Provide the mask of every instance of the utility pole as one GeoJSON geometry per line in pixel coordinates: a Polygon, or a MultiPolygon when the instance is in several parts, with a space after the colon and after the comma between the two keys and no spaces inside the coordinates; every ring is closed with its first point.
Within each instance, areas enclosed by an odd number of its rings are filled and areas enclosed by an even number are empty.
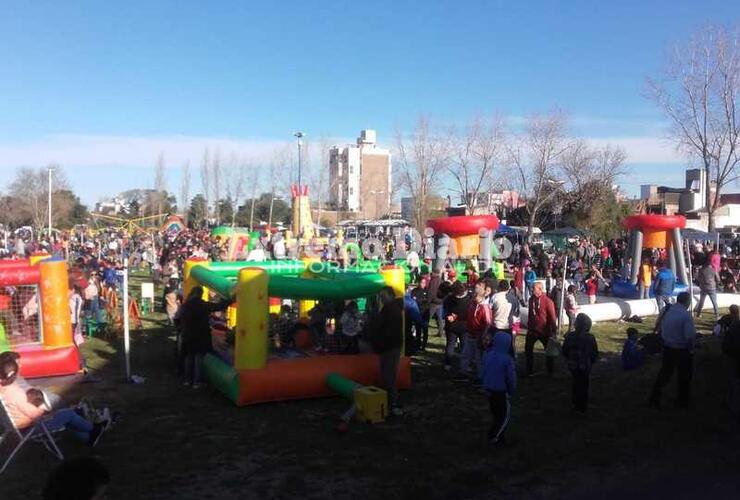
{"type": "Polygon", "coordinates": [[[300,248],[300,243],[302,231],[301,210],[301,198],[303,192],[301,182],[302,184],[302,139],[305,135],[303,132],[299,131],[293,135],[297,138],[298,154],[298,219],[297,224],[298,234],[296,235],[298,247],[300,248]]]}
{"type": "Polygon", "coordinates": [[[54,170],[53,166],[49,166],[48,169],[48,232],[49,244],[52,245],[52,174],[54,170]]]}

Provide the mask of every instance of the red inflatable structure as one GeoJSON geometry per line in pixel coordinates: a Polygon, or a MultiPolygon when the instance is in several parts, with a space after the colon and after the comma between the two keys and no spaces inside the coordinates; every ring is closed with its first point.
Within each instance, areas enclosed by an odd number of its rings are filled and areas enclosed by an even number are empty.
{"type": "Polygon", "coordinates": [[[21,354],[21,375],[30,378],[73,374],[79,371],[79,355],[73,339],[68,301],[68,275],[66,263],[46,256],[35,256],[28,260],[10,260],[0,261],[0,287],[6,300],[0,301],[0,350],[11,350],[21,354]],[[29,291],[28,286],[37,287],[29,291]],[[20,288],[26,286],[25,292],[20,288]],[[4,287],[14,287],[9,290],[4,287]]]}

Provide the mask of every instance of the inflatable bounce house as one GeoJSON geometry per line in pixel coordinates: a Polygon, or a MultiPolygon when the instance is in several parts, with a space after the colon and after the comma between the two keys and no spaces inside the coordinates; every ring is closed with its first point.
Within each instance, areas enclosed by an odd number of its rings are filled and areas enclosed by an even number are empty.
{"type": "Polygon", "coordinates": [[[260,231],[250,231],[245,228],[226,226],[219,226],[211,229],[211,237],[221,239],[222,246],[226,246],[227,253],[226,258],[227,261],[236,261],[239,255],[246,255],[255,248],[260,236],[260,231]]]}
{"type": "Polygon", "coordinates": [[[310,207],[310,203],[308,195],[308,186],[305,186],[291,185],[292,205],[292,236],[301,236],[302,240],[308,241],[312,239],[314,235],[314,227],[310,207]]]}
{"type": "Polygon", "coordinates": [[[33,256],[28,260],[12,260],[0,261],[0,351],[12,350],[22,354],[21,375],[27,378],[66,375],[77,373],[80,369],[78,351],[73,341],[68,294],[68,272],[66,262],[45,256],[33,256]]]}
{"type": "MultiPolygon", "coordinates": [[[[300,316],[305,316],[316,300],[346,300],[373,296],[386,286],[390,286],[398,297],[404,297],[404,271],[396,266],[381,268],[376,272],[366,272],[358,268],[339,271],[314,260],[298,261],[294,260],[255,262],[213,262],[188,260],[184,270],[184,290],[186,297],[194,287],[199,285],[225,298],[235,298],[234,314],[230,315],[229,324],[233,325],[234,337],[232,350],[207,355],[204,362],[204,370],[211,383],[238,406],[265,402],[330,396],[334,392],[326,380],[331,373],[342,376],[364,385],[378,385],[380,381],[379,364],[376,354],[350,354],[338,355],[318,353],[311,349],[294,349],[284,352],[270,352],[268,331],[270,298],[286,298],[299,300],[300,316]]],[[[404,357],[399,365],[398,388],[408,388],[410,384],[410,360],[404,357]]]]}
{"type": "MultiPolygon", "coordinates": [[[[630,277],[629,281],[616,279],[612,281],[612,294],[618,298],[639,299],[638,277],[643,256],[646,250],[659,249],[665,250],[669,265],[677,280],[674,295],[688,290],[688,277],[683,250],[683,242],[681,231],[686,225],[686,218],[677,214],[673,216],[650,214],[626,216],[623,223],[629,232],[628,253],[632,261],[630,277]]],[[[649,296],[654,297],[652,288],[649,296]]]]}
{"type": "Polygon", "coordinates": [[[487,215],[467,216],[452,216],[427,220],[427,226],[433,230],[436,244],[436,255],[434,267],[434,272],[441,272],[446,263],[447,258],[455,260],[455,268],[459,270],[459,259],[474,258],[479,260],[483,271],[493,267],[495,276],[503,275],[503,263],[493,262],[498,255],[497,248],[493,241],[493,237],[499,226],[499,221],[496,215],[491,214],[487,215]]]}
{"type": "Polygon", "coordinates": [[[180,216],[174,214],[170,214],[165,220],[163,224],[160,229],[160,232],[164,233],[171,236],[175,236],[186,228],[184,221],[180,216]]]}

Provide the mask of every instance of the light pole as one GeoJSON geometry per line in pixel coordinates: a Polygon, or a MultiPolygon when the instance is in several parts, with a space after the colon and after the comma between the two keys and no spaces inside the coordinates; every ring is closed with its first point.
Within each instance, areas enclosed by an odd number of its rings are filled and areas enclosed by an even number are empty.
{"type": "Polygon", "coordinates": [[[302,180],[301,176],[302,170],[302,139],[305,135],[303,132],[299,131],[293,134],[297,138],[298,154],[298,211],[297,232],[296,239],[299,247],[302,233],[301,216],[301,204],[302,188],[301,184],[302,180]]]}
{"type": "Polygon", "coordinates": [[[51,246],[52,240],[52,174],[54,170],[53,166],[49,166],[48,169],[48,233],[49,243],[51,246]]]}

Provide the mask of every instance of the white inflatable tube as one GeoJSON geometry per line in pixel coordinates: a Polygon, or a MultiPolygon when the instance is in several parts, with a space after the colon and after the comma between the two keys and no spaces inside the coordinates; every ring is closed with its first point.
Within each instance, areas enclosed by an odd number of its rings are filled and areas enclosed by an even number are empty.
{"type": "MultiPolygon", "coordinates": [[[[657,303],[654,299],[625,300],[609,297],[610,302],[583,305],[579,306],[578,313],[587,314],[593,322],[610,321],[629,318],[635,315],[639,317],[654,316],[659,313],[657,303]]],[[[740,305],[740,294],[717,293],[718,308],[726,308],[734,304],[740,305]]],[[[521,326],[526,327],[528,315],[528,307],[521,307],[521,326]]],[[[711,300],[707,296],[702,310],[712,310],[711,300]]],[[[567,324],[567,317],[564,312],[560,324],[567,324]]],[[[694,303],[698,305],[699,295],[695,294],[694,303]]]]}

